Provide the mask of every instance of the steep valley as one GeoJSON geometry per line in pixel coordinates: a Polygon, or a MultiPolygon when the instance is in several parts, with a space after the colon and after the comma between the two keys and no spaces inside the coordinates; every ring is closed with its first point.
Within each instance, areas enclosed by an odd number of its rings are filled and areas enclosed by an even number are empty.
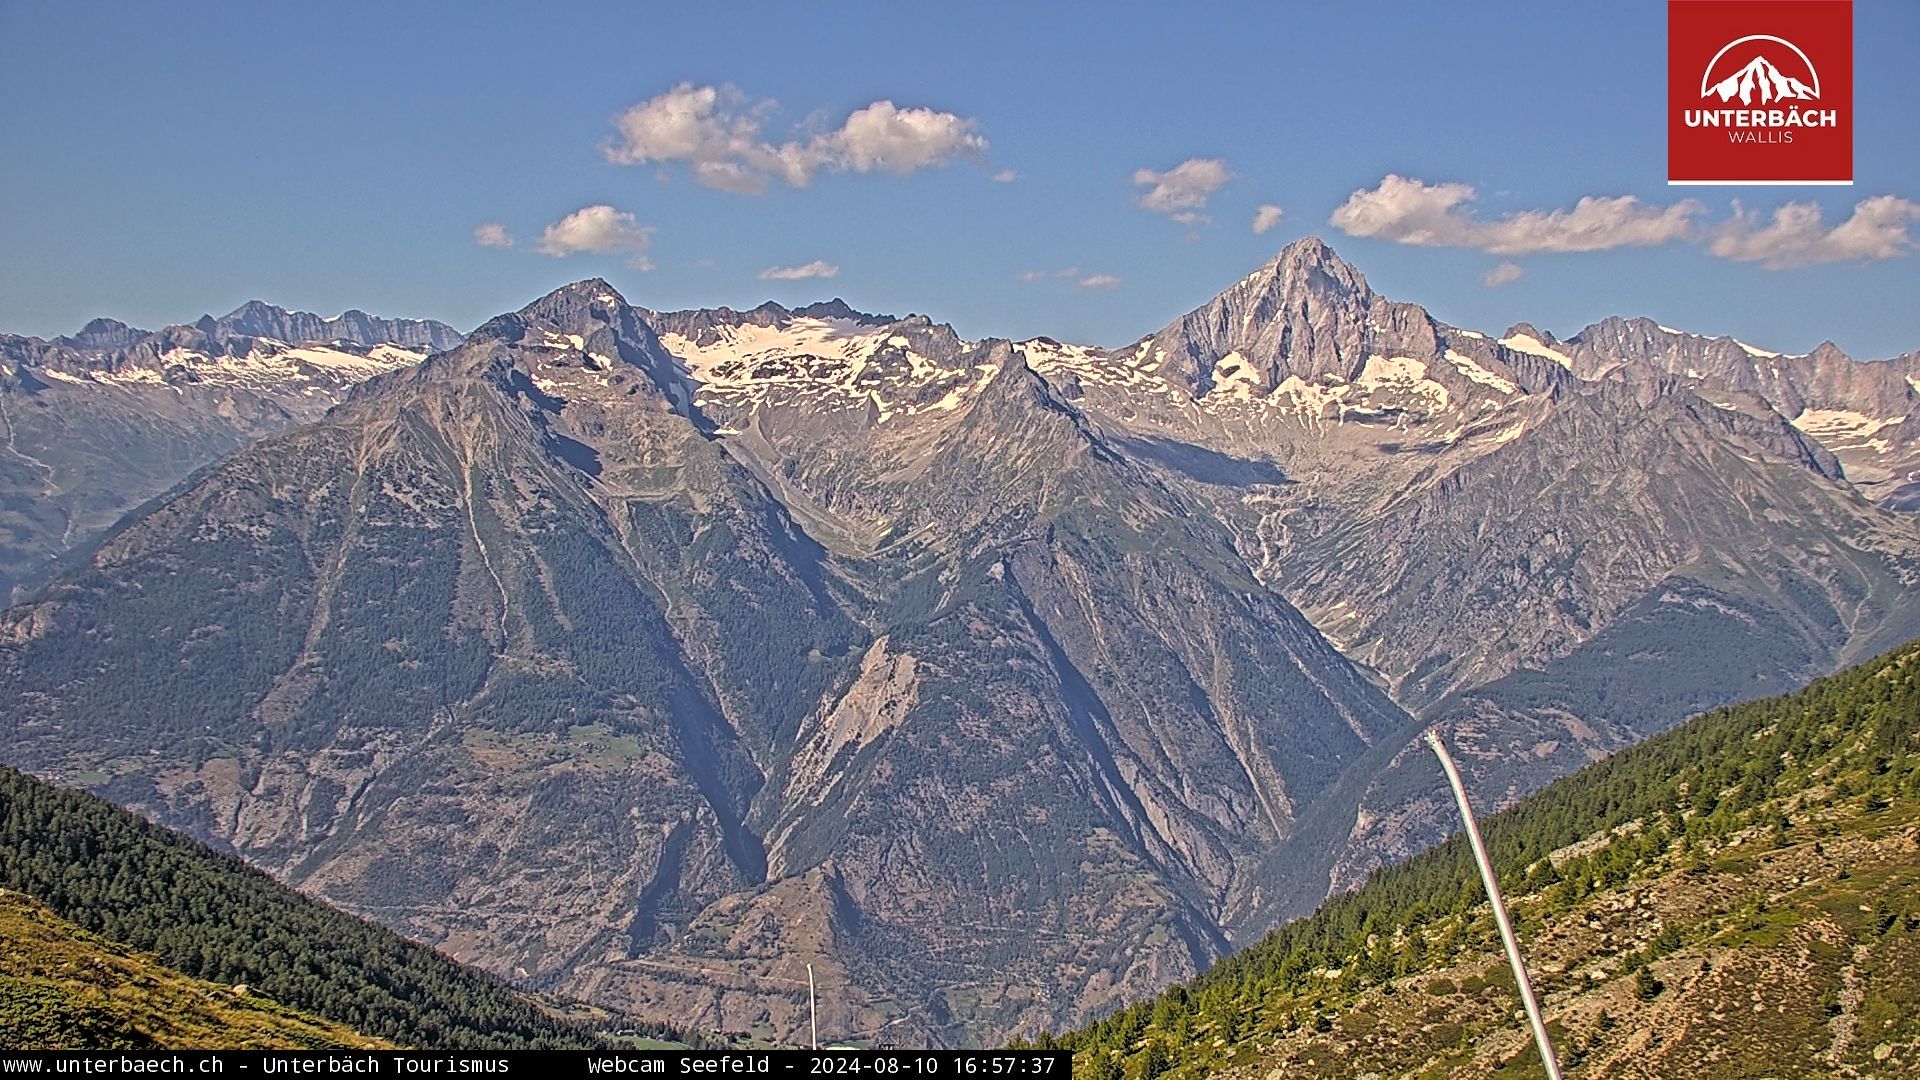
{"type": "Polygon", "coordinates": [[[1082,1023],[1179,980],[1447,834],[1449,815],[1414,734],[1443,722],[1480,799],[1501,805],[1700,710],[1797,685],[1920,634],[1920,530],[1868,470],[1900,468],[1898,444],[1866,462],[1845,432],[1804,418],[1871,382],[1874,416],[1920,412],[1876,372],[1715,404],[1737,373],[1726,345],[1711,378],[1672,375],[1686,360],[1590,331],[1570,345],[1526,327],[1492,339],[1379,296],[1323,243],[1306,239],[1170,327],[1122,349],[962,338],[923,316],[862,315],[844,304],[660,313],[632,306],[602,280],[581,281],[357,384],[344,400],[244,442],[106,534],[0,620],[0,723],[7,763],[80,785],[235,853],[293,886],[521,984],[701,1027],[792,1041],[806,1026],[806,964],[823,981],[822,1028],[850,1040],[972,1045],[1082,1023]]]}

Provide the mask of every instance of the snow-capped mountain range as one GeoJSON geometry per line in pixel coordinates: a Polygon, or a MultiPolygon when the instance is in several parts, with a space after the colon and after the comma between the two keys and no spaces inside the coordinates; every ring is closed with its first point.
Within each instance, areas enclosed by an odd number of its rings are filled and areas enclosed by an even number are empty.
{"type": "Polygon", "coordinates": [[[226,315],[149,331],[106,318],[92,320],[77,333],[50,339],[0,334],[0,502],[9,523],[0,530],[0,599],[44,574],[63,553],[84,543],[132,509],[224,454],[280,429],[318,418],[367,378],[416,365],[427,353],[459,343],[460,333],[431,320],[381,319],[353,310],[329,319],[253,301],[226,315]]]}
{"type": "MultiPolygon", "coordinates": [[[[1349,426],[1432,447],[1493,447],[1521,437],[1538,415],[1535,406],[1573,382],[1658,376],[1675,380],[1717,407],[1780,416],[1840,461],[1848,480],[1871,498],[1900,510],[1920,507],[1920,355],[1860,363],[1829,344],[1799,357],[1636,320],[1607,319],[1563,341],[1523,323],[1498,337],[1433,321],[1421,308],[1376,297],[1358,272],[1311,238],[1297,243],[1207,304],[1137,343],[1116,349],[1037,338],[1010,344],[1015,355],[1065,393],[1166,437],[1183,438],[1197,426],[1230,443],[1245,443],[1249,432],[1294,427],[1321,433],[1349,426]]],[[[152,332],[103,318],[55,340],[0,335],[9,446],[26,491],[51,504],[65,497],[45,443],[74,441],[59,433],[89,409],[123,411],[137,391],[164,391],[176,400],[137,407],[145,439],[170,432],[184,449],[141,444],[163,467],[112,465],[130,487],[78,520],[61,511],[24,534],[57,525],[59,540],[25,542],[34,554],[0,579],[0,588],[217,454],[280,427],[314,419],[364,380],[411,365],[462,340],[451,327],[428,320],[380,319],[355,310],[329,319],[253,301],[228,314],[152,332]],[[35,413],[25,403],[49,404],[48,389],[65,391],[60,409],[35,413]]],[[[902,318],[858,312],[839,299],[805,307],[642,312],[677,361],[677,378],[723,439],[743,432],[758,410],[797,409],[843,414],[882,433],[923,414],[952,415],[992,378],[991,341],[967,341],[921,314],[902,318]]]]}
{"type": "Polygon", "coordinates": [[[511,979],[698,1026],[804,1031],[791,980],[812,963],[836,989],[834,1028],[972,1045],[1084,1019],[1173,981],[1443,833],[1453,821],[1416,734],[1443,725],[1477,794],[1498,804],[1707,707],[1779,690],[1920,634],[1920,522],[1907,512],[1916,358],[1862,364],[1828,347],[1798,358],[1632,320],[1606,320],[1563,340],[1526,324],[1489,336],[1380,295],[1324,243],[1303,239],[1192,312],[1124,347],[964,338],[924,316],[865,315],[842,303],[656,313],[591,278],[488,321],[454,346],[323,395],[308,390],[426,350],[400,341],[304,342],[188,327],[151,336],[99,323],[64,344],[6,339],[0,520],[43,585],[0,615],[0,757],[84,785],[228,848],[293,884],[511,979]]]}
{"type": "MultiPolygon", "coordinates": [[[[1378,298],[1361,275],[1315,239],[1295,244],[1209,303],[1154,335],[1117,349],[1037,338],[1010,343],[1016,354],[1074,401],[1092,395],[1099,411],[1126,414],[1168,436],[1194,425],[1291,426],[1320,432],[1350,424],[1417,438],[1422,446],[1508,442],[1526,431],[1530,405],[1583,381],[1670,377],[1718,408],[1778,415],[1841,460],[1847,478],[1871,498],[1903,509],[1920,503],[1920,353],[1872,363],[1854,360],[1829,342],[1805,355],[1787,355],[1725,337],[1707,337],[1641,320],[1606,319],[1564,340],[1523,323],[1497,337],[1440,323],[1417,306],[1378,298]]],[[[679,363],[694,401],[717,418],[723,435],[737,431],[758,408],[801,405],[863,412],[878,429],[923,412],[952,412],[983,387],[995,368],[983,358],[991,341],[967,341],[921,314],[900,318],[859,313],[838,300],[792,311],[770,303],[743,313],[722,308],[646,315],[679,363]]]]}

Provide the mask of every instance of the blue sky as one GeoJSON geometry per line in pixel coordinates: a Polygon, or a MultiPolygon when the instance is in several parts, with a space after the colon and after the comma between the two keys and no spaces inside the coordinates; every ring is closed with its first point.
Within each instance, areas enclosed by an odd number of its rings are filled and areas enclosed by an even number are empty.
{"type": "Polygon", "coordinates": [[[1386,295],[1422,303],[1448,322],[1494,332],[1523,319],[1562,335],[1614,312],[1799,352],[1828,337],[1860,357],[1920,350],[1920,266],[1901,230],[1920,236],[1919,3],[1863,0],[1856,5],[1856,186],[1849,188],[1669,188],[1664,182],[1665,4],[1036,4],[108,4],[0,1],[0,330],[51,335],[103,314],[152,328],[260,298],[291,307],[438,317],[464,329],[572,279],[603,274],[634,303],[660,308],[844,298],[863,310],[927,313],[974,337],[1035,335],[1121,345],[1204,302],[1296,236],[1322,234],[1386,295]],[[715,87],[708,123],[746,149],[681,148],[643,122],[639,141],[617,134],[616,117],[715,87]],[[837,269],[832,279],[769,280],[763,272],[820,263],[837,269]],[[1587,225],[1624,247],[1563,252],[1587,225]],[[1871,230],[1830,231],[1874,198],[1871,230]],[[1281,207],[1280,223],[1257,235],[1251,226],[1261,206],[1281,207]],[[486,223],[513,237],[511,248],[475,243],[486,223]]]}

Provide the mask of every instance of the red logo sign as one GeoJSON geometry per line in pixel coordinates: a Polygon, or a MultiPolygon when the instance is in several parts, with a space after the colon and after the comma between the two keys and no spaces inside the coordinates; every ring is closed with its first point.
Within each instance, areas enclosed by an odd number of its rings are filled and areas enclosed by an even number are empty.
{"type": "Polygon", "coordinates": [[[1668,181],[1672,184],[1851,184],[1853,177],[1852,0],[1669,0],[1668,81],[1668,181]]]}

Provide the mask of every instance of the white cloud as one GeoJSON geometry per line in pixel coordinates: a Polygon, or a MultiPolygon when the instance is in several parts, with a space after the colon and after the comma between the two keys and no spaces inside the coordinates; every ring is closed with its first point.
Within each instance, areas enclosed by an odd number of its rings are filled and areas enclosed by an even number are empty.
{"type": "Polygon", "coordinates": [[[758,276],[764,280],[798,280],[836,277],[839,271],[839,266],[820,260],[815,260],[802,265],[783,267],[771,267],[761,272],[758,276]]]}
{"type": "Polygon", "coordinates": [[[1817,204],[1790,202],[1776,209],[1768,223],[1761,225],[1761,216],[1735,204],[1733,217],[1715,229],[1709,247],[1710,254],[1736,261],[1761,263],[1768,269],[1779,269],[1826,262],[1887,260],[1911,253],[1915,249],[1907,227],[1920,219],[1920,204],[1892,195],[1880,195],[1859,202],[1848,219],[1828,229],[1817,204]]]}
{"type": "MultiPolygon", "coordinates": [[[[740,194],[756,195],[764,191],[767,185],[767,175],[764,171],[736,161],[708,161],[694,163],[692,167],[693,175],[697,183],[713,189],[740,194]]],[[[667,179],[662,175],[663,182],[667,179]]]]}
{"type": "Polygon", "coordinates": [[[992,174],[991,180],[997,183],[1011,183],[1020,179],[1020,174],[1016,171],[1012,169],[1002,169],[992,174]]]}
{"type": "Polygon", "coordinates": [[[1163,173],[1143,168],[1136,171],[1132,178],[1135,185],[1150,188],[1140,199],[1140,205],[1149,210],[1174,216],[1203,209],[1214,192],[1235,176],[1221,159],[1188,159],[1163,173]]]}
{"type": "Polygon", "coordinates": [[[1270,204],[1262,204],[1257,210],[1252,223],[1252,232],[1257,235],[1266,233],[1278,225],[1283,218],[1284,212],[1281,207],[1270,204]]]}
{"type": "Polygon", "coordinates": [[[1503,261],[1486,272],[1481,279],[1483,285],[1490,288],[1502,286],[1520,280],[1525,274],[1524,268],[1510,261],[1503,261]]]}
{"type": "Polygon", "coordinates": [[[1078,266],[1070,266],[1050,271],[1034,269],[1018,272],[1015,276],[1016,280],[1026,283],[1035,283],[1051,279],[1070,280],[1077,286],[1083,288],[1112,288],[1120,285],[1122,279],[1112,274],[1098,273],[1084,273],[1078,266]]]}
{"type": "Polygon", "coordinates": [[[735,87],[694,86],[684,82],[673,89],[629,108],[614,120],[620,141],[602,147],[609,160],[619,164],[637,164],[655,160],[723,161],[751,152],[758,143],[758,120],[749,112],[738,112],[745,99],[735,87]]]}
{"type": "Polygon", "coordinates": [[[775,143],[763,136],[761,118],[775,106],[773,101],[750,102],[737,88],[684,84],[631,107],[615,118],[616,136],[602,145],[603,154],[613,163],[685,162],[700,185],[743,194],[760,193],[776,178],[793,187],[807,187],[818,172],[888,172],[901,175],[962,160],[984,163],[988,144],[973,119],[927,108],[900,108],[889,100],[877,101],[853,112],[836,129],[775,143]]]}
{"type": "Polygon", "coordinates": [[[1350,235],[1383,238],[1410,245],[1470,247],[1496,254],[1517,254],[1605,250],[1625,246],[1654,246],[1693,236],[1693,219],[1704,208],[1690,199],[1663,208],[1642,204],[1635,196],[1582,197],[1572,209],[1527,210],[1490,221],[1475,218],[1468,204],[1477,196],[1474,187],[1460,183],[1426,184],[1419,180],[1388,174],[1377,188],[1356,190],[1331,216],[1330,223],[1350,235]]]}
{"type": "Polygon", "coordinates": [[[905,174],[921,168],[943,165],[962,158],[983,159],[988,144],[976,131],[975,121],[952,114],[924,108],[897,109],[891,101],[881,100],[851,114],[839,131],[824,138],[830,166],[840,163],[858,173],[879,170],[905,174]]]}
{"type": "Polygon", "coordinates": [[[484,223],[474,229],[472,234],[475,242],[482,246],[489,247],[504,248],[513,246],[514,240],[504,225],[497,223],[484,223]]]}
{"type": "Polygon", "coordinates": [[[652,227],[637,225],[634,214],[621,212],[609,205],[598,204],[579,209],[545,228],[537,247],[541,253],[558,258],[584,253],[626,253],[633,268],[645,270],[652,269],[652,264],[645,254],[654,231],[652,227]]]}

